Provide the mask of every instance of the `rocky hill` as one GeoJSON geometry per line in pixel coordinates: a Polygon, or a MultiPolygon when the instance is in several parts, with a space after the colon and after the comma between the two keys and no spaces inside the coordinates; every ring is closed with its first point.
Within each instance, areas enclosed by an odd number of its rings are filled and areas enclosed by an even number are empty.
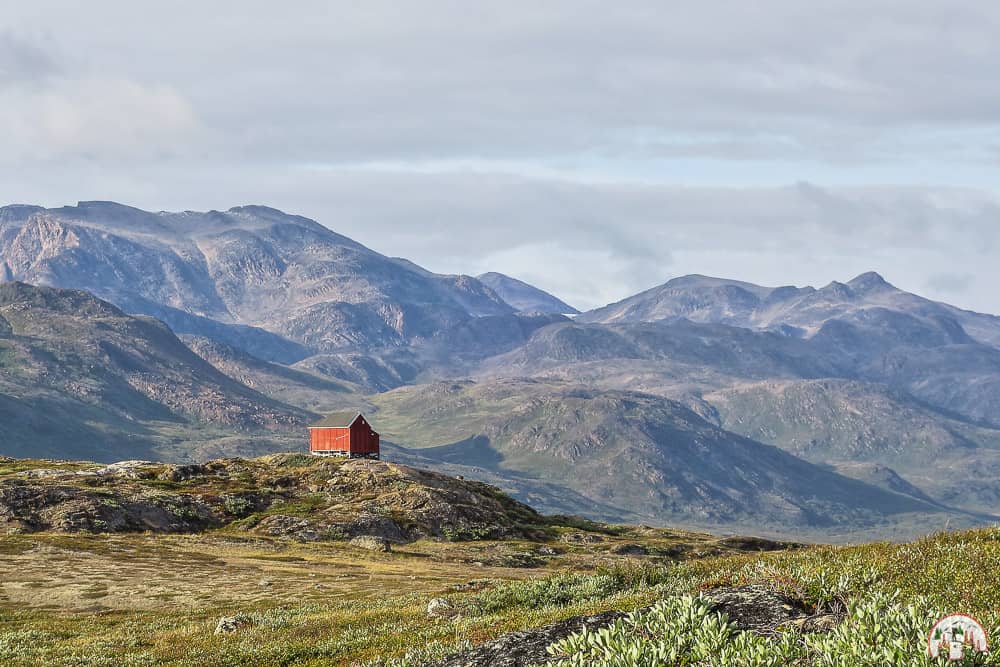
{"type": "Polygon", "coordinates": [[[422,538],[465,539],[541,538],[552,521],[488,485],[385,462],[320,458],[296,453],[252,459],[226,459],[186,465],[163,464],[146,461],[126,461],[105,465],[82,462],[0,459],[0,532],[11,533],[43,531],[112,533],[151,531],[161,533],[194,532],[219,529],[306,541],[343,540],[364,537],[400,544],[422,538]]]}
{"type": "Polygon", "coordinates": [[[282,433],[301,429],[312,414],[270,398],[229,377],[191,351],[162,323],[151,318],[131,316],[85,292],[32,286],[21,283],[0,283],[0,316],[8,326],[0,344],[0,436],[4,454],[115,459],[165,451],[188,438],[206,442],[216,437],[260,437],[259,447],[276,447],[282,433]]]}

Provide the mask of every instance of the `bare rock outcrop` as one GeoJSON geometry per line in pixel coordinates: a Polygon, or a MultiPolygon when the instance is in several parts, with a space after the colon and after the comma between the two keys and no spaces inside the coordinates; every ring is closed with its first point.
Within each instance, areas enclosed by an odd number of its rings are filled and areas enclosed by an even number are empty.
{"type": "Polygon", "coordinates": [[[106,533],[143,531],[168,532],[198,532],[238,522],[241,530],[272,538],[286,538],[304,542],[354,540],[355,546],[381,551],[422,538],[458,540],[511,537],[525,538],[546,537],[542,527],[547,519],[493,487],[391,463],[333,460],[299,454],[283,454],[251,459],[228,458],[193,464],[166,464],[134,460],[105,465],[53,460],[25,460],[6,473],[0,473],[0,533],[45,531],[106,533]]]}
{"type": "Polygon", "coordinates": [[[356,537],[350,540],[350,545],[371,551],[381,552],[386,553],[391,551],[391,544],[387,539],[374,536],[367,535],[356,537]]]}

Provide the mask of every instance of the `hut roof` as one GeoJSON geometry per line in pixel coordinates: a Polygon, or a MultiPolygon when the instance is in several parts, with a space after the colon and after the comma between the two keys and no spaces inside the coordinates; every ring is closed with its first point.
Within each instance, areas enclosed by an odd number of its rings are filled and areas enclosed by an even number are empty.
{"type": "Polygon", "coordinates": [[[321,420],[310,425],[310,428],[346,428],[351,426],[361,415],[360,411],[355,410],[351,411],[340,411],[329,414],[321,420]]]}

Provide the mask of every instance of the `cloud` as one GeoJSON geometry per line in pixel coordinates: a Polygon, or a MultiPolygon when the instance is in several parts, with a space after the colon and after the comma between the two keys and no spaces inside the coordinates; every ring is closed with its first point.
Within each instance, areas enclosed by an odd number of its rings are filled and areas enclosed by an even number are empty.
{"type": "Polygon", "coordinates": [[[594,307],[687,273],[705,273],[771,284],[822,284],[845,279],[876,269],[901,286],[942,298],[961,297],[961,304],[1000,312],[1000,301],[990,286],[996,275],[993,257],[1000,232],[1000,207],[995,196],[978,191],[911,187],[825,188],[806,183],[780,188],[688,188],[672,186],[577,183],[494,175],[442,174],[356,174],[347,172],[314,174],[298,182],[303,191],[323,191],[325,196],[311,198],[284,193],[288,201],[299,201],[319,220],[386,253],[404,255],[439,271],[475,273],[490,270],[506,272],[539,285],[580,307],[594,307]],[[973,275],[962,295],[925,279],[930,272],[958,272],[973,275]]]}
{"type": "Polygon", "coordinates": [[[936,273],[928,277],[925,283],[925,288],[939,293],[948,293],[956,295],[960,295],[968,290],[975,283],[975,276],[965,273],[936,273]]]}
{"type": "Polygon", "coordinates": [[[819,5],[790,0],[744,3],[702,2],[677,9],[668,3],[528,2],[298,2],[294,11],[262,0],[220,1],[208,13],[194,0],[159,3],[12,2],[0,24],[0,178],[7,200],[56,205],[81,199],[112,199],[152,209],[208,209],[257,202],[308,215],[383,252],[409,257],[434,269],[458,272],[507,271],[548,288],[580,307],[594,306],[687,272],[714,273],[767,283],[821,283],[877,268],[898,284],[985,310],[1000,311],[1000,299],[989,287],[996,279],[1000,125],[1000,88],[994,84],[1000,55],[1000,5],[969,0],[847,0],[819,5]],[[972,276],[963,292],[949,289],[947,275],[972,276]]]}
{"type": "Polygon", "coordinates": [[[140,83],[161,82],[189,101],[228,151],[260,161],[337,163],[400,159],[488,158],[497,159],[621,156],[640,161],[654,154],[714,159],[815,160],[833,162],[903,159],[942,150],[951,139],[973,147],[963,130],[997,134],[1000,100],[993,64],[1000,61],[1000,5],[974,2],[838,2],[818,7],[791,0],[748,3],[703,2],[680,11],[664,3],[530,2],[523,0],[477,6],[445,1],[414,4],[380,1],[361,3],[300,2],[293,13],[266,2],[220,3],[208,14],[192,1],[175,2],[153,9],[118,0],[100,4],[11,8],[9,20],[33,27],[47,25],[67,53],[78,54],[80,70],[111,72],[140,83]]]}
{"type": "Polygon", "coordinates": [[[0,31],[0,87],[15,82],[29,80],[37,80],[53,74],[58,70],[56,62],[51,53],[40,45],[31,40],[8,31],[0,31]]]}
{"type": "Polygon", "coordinates": [[[22,164],[26,161],[41,162],[69,159],[80,159],[104,161],[143,158],[159,158],[172,152],[179,141],[184,142],[197,132],[197,121],[193,110],[184,98],[166,86],[140,84],[129,80],[108,78],[67,79],[57,78],[40,85],[15,86],[0,89],[0,126],[5,128],[6,137],[0,163],[22,164]]]}

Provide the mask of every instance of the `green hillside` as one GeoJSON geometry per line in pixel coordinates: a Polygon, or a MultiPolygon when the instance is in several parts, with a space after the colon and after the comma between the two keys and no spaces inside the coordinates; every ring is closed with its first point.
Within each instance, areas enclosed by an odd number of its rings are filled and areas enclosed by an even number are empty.
{"type": "Polygon", "coordinates": [[[499,475],[511,474],[560,484],[594,501],[622,508],[645,521],[738,530],[754,523],[774,535],[822,535],[826,540],[844,539],[867,530],[887,530],[901,536],[928,521],[970,526],[990,519],[951,510],[900,489],[885,488],[850,478],[717,427],[677,402],[637,392],[586,390],[570,384],[535,381],[507,380],[478,383],[444,383],[401,389],[369,397],[378,411],[371,415],[386,440],[415,449],[428,459],[477,467],[499,475]]]}
{"type": "Polygon", "coordinates": [[[887,466],[930,496],[946,504],[978,511],[992,511],[1000,500],[1000,430],[986,425],[973,424],[922,404],[905,393],[882,386],[850,381],[825,379],[806,381],[772,381],[743,385],[706,394],[703,398],[714,407],[722,427],[762,442],[773,444],[810,461],[838,466],[871,463],[887,466]]]}
{"type": "Polygon", "coordinates": [[[312,414],[268,397],[227,376],[192,352],[163,324],[150,318],[130,316],[84,292],[35,287],[19,283],[0,284],[0,317],[4,317],[7,333],[0,337],[0,437],[7,455],[90,458],[108,461],[129,458],[196,458],[214,450],[259,452],[283,446],[288,448],[312,414]]]}

